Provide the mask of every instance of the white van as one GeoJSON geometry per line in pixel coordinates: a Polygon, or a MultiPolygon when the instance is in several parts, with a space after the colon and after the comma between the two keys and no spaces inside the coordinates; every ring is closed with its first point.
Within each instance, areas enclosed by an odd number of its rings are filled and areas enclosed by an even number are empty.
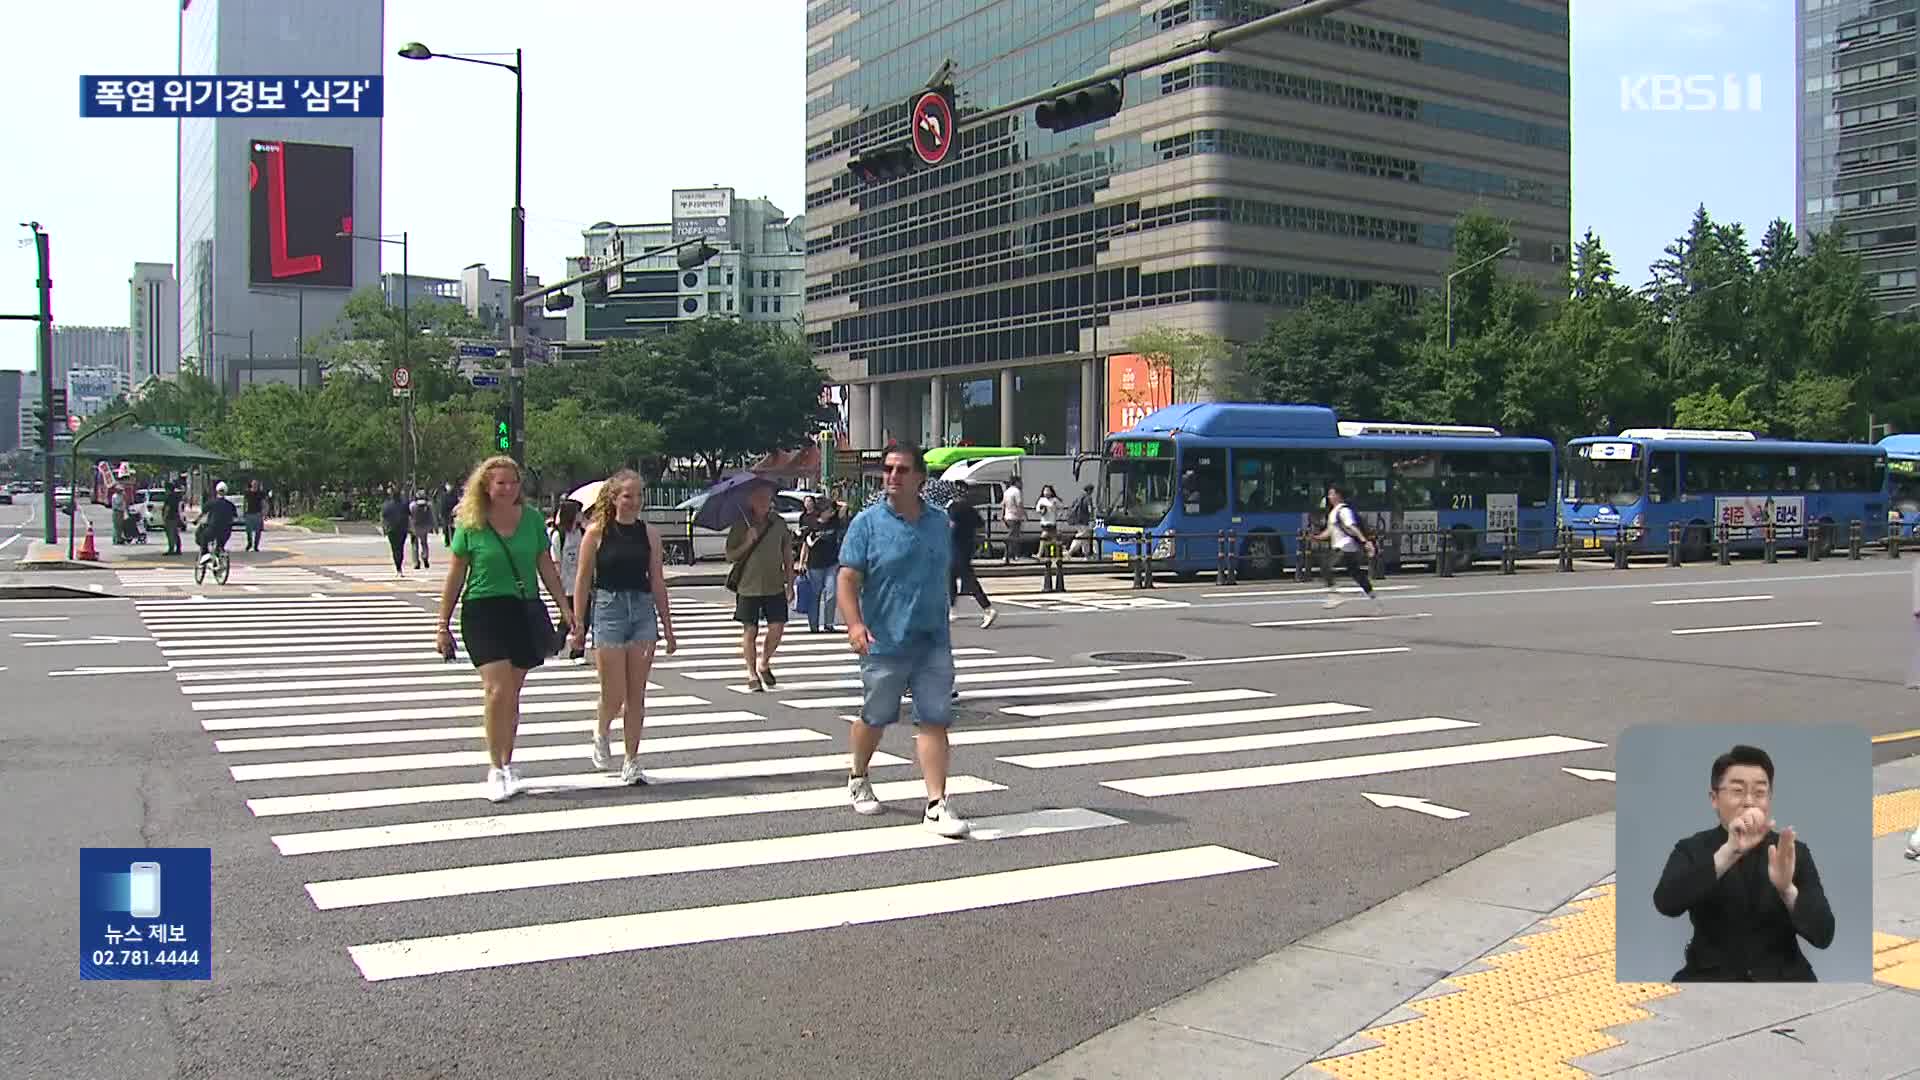
{"type": "Polygon", "coordinates": [[[1039,544],[1037,514],[1034,508],[1045,485],[1052,485],[1060,501],[1060,520],[1064,526],[1067,512],[1080,496],[1082,485],[1074,481],[1072,456],[1023,455],[962,460],[949,466],[939,479],[950,482],[965,481],[969,486],[969,500],[988,522],[989,554],[1004,532],[1000,516],[1000,507],[1007,485],[1017,476],[1020,482],[1022,501],[1028,510],[1028,526],[1024,533],[1021,554],[1037,553],[1039,544]]]}

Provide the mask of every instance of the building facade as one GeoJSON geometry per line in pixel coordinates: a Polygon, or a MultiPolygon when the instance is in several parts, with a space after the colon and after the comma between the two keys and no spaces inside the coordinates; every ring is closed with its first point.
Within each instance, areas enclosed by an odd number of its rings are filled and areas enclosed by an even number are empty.
{"type": "Polygon", "coordinates": [[[805,218],[790,218],[767,198],[734,199],[732,189],[718,188],[676,192],[684,210],[707,206],[716,212],[700,218],[684,214],[667,222],[627,225],[601,222],[583,231],[583,254],[569,263],[567,276],[579,274],[607,259],[617,241],[629,256],[699,234],[719,253],[698,270],[679,271],[672,252],[650,260],[624,272],[621,289],[602,298],[589,296],[575,287],[575,304],[566,314],[566,338],[572,342],[616,340],[665,331],[684,320],[715,316],[783,326],[798,335],[802,329],[805,218]]]}
{"type": "MultiPolygon", "coordinates": [[[[248,117],[179,120],[178,207],[179,353],[231,392],[246,383],[304,382],[298,337],[310,341],[335,323],[352,288],[378,284],[381,245],[336,238],[345,220],[357,234],[380,235],[382,123],[378,118],[283,117],[257,112],[248,117]],[[273,225],[256,205],[275,182],[285,185],[284,215],[273,225]],[[275,246],[298,259],[269,256],[275,246]],[[250,331],[254,356],[247,360],[250,331]]],[[[179,68],[187,75],[373,75],[384,71],[384,0],[278,0],[270,5],[236,0],[191,0],[180,14],[179,68]]]]}
{"type": "Polygon", "coordinates": [[[1920,0],[1802,0],[1794,5],[1800,46],[1796,74],[1803,89],[1795,120],[1799,147],[1797,178],[1797,229],[1803,237],[1843,225],[1846,245],[1859,253],[1870,292],[1889,311],[1908,309],[1920,300],[1920,238],[1915,229],[1920,202],[1920,113],[1916,113],[1916,62],[1920,60],[1920,38],[1915,37],[1920,0]]]}
{"type": "Polygon", "coordinates": [[[179,312],[180,305],[178,284],[170,264],[135,263],[129,283],[129,350],[125,362],[128,391],[136,391],[152,379],[171,380],[178,375],[180,354],[179,312]]]}
{"type": "Polygon", "coordinates": [[[117,396],[131,392],[127,369],[130,352],[130,335],[127,327],[61,326],[55,325],[52,346],[54,386],[66,388],[69,415],[87,417],[101,410],[117,396]]]}
{"type": "Polygon", "coordinates": [[[1241,46],[1160,66],[1123,81],[1124,106],[1114,118],[1058,134],[1034,126],[1032,110],[968,129],[969,115],[1280,9],[1254,0],[945,0],[926,6],[868,0],[809,0],[807,47],[807,335],[831,380],[847,386],[852,442],[868,448],[893,440],[923,444],[1021,445],[1042,453],[1097,447],[1131,336],[1160,325],[1251,341],[1275,314],[1320,294],[1357,299],[1384,288],[1409,301],[1445,281],[1456,218],[1477,207],[1511,223],[1519,274],[1557,281],[1571,241],[1568,0],[1383,0],[1267,34],[1241,46]],[[946,162],[893,181],[861,183],[847,169],[851,156],[905,139],[907,100],[951,57],[960,134],[946,162]]]}

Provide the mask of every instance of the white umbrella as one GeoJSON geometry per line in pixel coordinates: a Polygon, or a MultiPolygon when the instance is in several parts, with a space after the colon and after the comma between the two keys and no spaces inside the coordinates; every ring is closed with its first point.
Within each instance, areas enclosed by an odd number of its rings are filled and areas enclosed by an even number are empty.
{"type": "Polygon", "coordinates": [[[568,495],[567,499],[579,503],[583,509],[591,509],[598,498],[605,480],[594,481],[581,486],[568,495]]]}

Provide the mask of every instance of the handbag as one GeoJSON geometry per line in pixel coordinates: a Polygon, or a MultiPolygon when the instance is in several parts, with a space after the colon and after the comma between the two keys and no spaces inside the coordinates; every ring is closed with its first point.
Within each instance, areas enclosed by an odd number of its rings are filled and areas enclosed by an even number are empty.
{"type": "Polygon", "coordinates": [[[737,593],[744,571],[758,547],[772,531],[772,515],[770,514],[767,526],[754,541],[745,554],[730,570],[725,583],[726,590],[737,593]]]}
{"type": "Polygon", "coordinates": [[[517,593],[523,604],[523,614],[528,626],[531,641],[537,654],[543,658],[552,657],[558,653],[564,642],[548,617],[545,605],[536,592],[532,597],[528,597],[525,581],[519,573],[511,552],[503,537],[488,522],[488,530],[500,546],[515,580],[517,593]]]}

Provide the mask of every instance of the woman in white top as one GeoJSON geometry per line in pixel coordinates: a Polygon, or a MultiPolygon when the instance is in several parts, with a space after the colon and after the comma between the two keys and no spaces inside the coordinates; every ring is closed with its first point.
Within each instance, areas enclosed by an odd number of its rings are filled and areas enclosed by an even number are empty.
{"type": "MultiPolygon", "coordinates": [[[[586,533],[581,504],[570,499],[561,503],[552,528],[552,544],[554,556],[559,568],[560,578],[567,592],[565,602],[570,613],[574,608],[574,591],[581,546],[586,533]]],[[[569,658],[577,662],[584,662],[584,653],[569,658]]],[[[590,622],[592,608],[589,604],[587,616],[590,622]]]]}
{"type": "Polygon", "coordinates": [[[1047,557],[1058,540],[1058,518],[1062,508],[1060,500],[1054,488],[1050,485],[1043,485],[1040,496],[1034,507],[1040,521],[1041,543],[1040,553],[1043,558],[1047,557]]]}

